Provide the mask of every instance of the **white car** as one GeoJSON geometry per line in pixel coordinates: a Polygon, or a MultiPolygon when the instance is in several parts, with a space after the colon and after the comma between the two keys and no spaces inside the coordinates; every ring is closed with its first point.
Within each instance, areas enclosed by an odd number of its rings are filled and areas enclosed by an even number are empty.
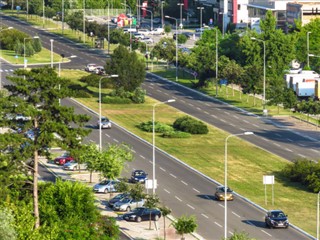
{"type": "Polygon", "coordinates": [[[92,72],[94,72],[96,68],[98,65],[93,63],[89,63],[91,64],[87,64],[86,68],[85,66],[85,71],[92,72]]]}
{"type": "Polygon", "coordinates": [[[94,192],[99,193],[103,193],[116,192],[116,186],[119,182],[120,181],[116,179],[114,180],[104,180],[99,183],[94,185],[93,190],[94,192]]]}
{"type": "Polygon", "coordinates": [[[120,201],[116,202],[113,206],[113,210],[118,211],[125,211],[129,212],[134,209],[138,207],[142,207],[144,205],[145,201],[144,199],[139,200],[135,200],[129,197],[127,198],[121,199],[120,201]]]}
{"type": "Polygon", "coordinates": [[[153,43],[153,39],[149,38],[143,38],[145,39],[140,39],[140,42],[143,42],[147,44],[153,43]]]}
{"type": "Polygon", "coordinates": [[[137,32],[133,34],[134,37],[138,39],[144,39],[145,37],[145,35],[141,33],[137,32]]]}
{"type": "Polygon", "coordinates": [[[101,123],[100,122],[99,119],[97,123],[97,128],[100,128],[100,124],[101,124],[101,127],[103,129],[111,129],[111,127],[112,125],[110,120],[106,117],[101,117],[101,123]]]}
{"type": "Polygon", "coordinates": [[[156,29],[152,30],[152,34],[157,35],[161,35],[165,34],[165,32],[163,28],[154,28],[156,29]]]}
{"type": "Polygon", "coordinates": [[[63,165],[63,169],[66,170],[76,171],[77,170],[85,170],[87,169],[87,165],[85,164],[78,164],[76,161],[72,160],[68,162],[63,165]]]}
{"type": "Polygon", "coordinates": [[[140,33],[145,35],[149,35],[152,33],[147,29],[138,29],[138,33],[140,33]]]}

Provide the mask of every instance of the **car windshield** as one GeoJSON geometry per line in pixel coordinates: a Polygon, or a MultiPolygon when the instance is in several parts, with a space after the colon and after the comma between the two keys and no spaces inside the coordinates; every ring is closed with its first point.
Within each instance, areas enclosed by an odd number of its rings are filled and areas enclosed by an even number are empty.
{"type": "Polygon", "coordinates": [[[100,119],[102,120],[100,121],[104,122],[108,122],[110,120],[108,118],[104,117],[100,119]]]}
{"type": "Polygon", "coordinates": [[[110,181],[109,180],[105,180],[101,182],[100,181],[100,185],[105,185],[109,184],[110,181]]]}
{"type": "Polygon", "coordinates": [[[125,199],[121,199],[119,202],[123,203],[127,203],[131,201],[130,200],[129,198],[123,198],[125,199]]]}
{"type": "MultiPolygon", "coordinates": [[[[225,192],[225,188],[224,187],[220,187],[219,189],[218,187],[218,191],[223,192],[225,192]]],[[[230,193],[232,193],[232,190],[229,188],[227,188],[227,192],[230,193]]]]}
{"type": "Polygon", "coordinates": [[[281,218],[285,217],[285,214],[282,212],[272,212],[271,215],[272,217],[277,218],[281,218]]]}
{"type": "Polygon", "coordinates": [[[146,174],[142,171],[136,171],[132,174],[135,176],[142,176],[146,174]]]}

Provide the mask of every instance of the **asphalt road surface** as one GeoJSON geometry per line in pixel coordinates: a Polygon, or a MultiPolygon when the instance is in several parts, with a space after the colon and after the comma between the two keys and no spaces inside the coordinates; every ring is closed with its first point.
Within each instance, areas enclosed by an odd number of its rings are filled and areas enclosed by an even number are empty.
{"type": "MultiPolygon", "coordinates": [[[[261,118],[241,111],[230,106],[191,92],[175,84],[155,79],[149,76],[144,85],[149,95],[161,101],[171,98],[175,98],[176,102],[171,104],[175,107],[231,133],[237,133],[245,131],[254,131],[256,135],[250,137],[255,144],[269,151],[291,160],[299,153],[299,147],[305,150],[300,153],[306,154],[306,148],[319,149],[319,143],[309,141],[297,135],[292,135],[261,118]],[[307,147],[300,147],[298,143],[305,144],[307,147]],[[284,151],[285,147],[292,151],[284,151]],[[282,145],[277,149],[277,144],[282,145]]],[[[206,239],[221,239],[224,232],[224,205],[213,199],[214,190],[217,185],[214,181],[191,169],[179,161],[162,152],[156,151],[156,177],[159,183],[157,193],[164,204],[171,208],[174,216],[180,216],[186,214],[196,215],[199,226],[197,232],[206,239]]],[[[252,237],[259,239],[311,239],[292,228],[283,231],[279,230],[270,230],[264,226],[264,211],[248,203],[237,196],[236,200],[228,204],[228,232],[230,237],[234,230],[247,232],[252,237]]],[[[73,68],[83,68],[86,64],[91,62],[103,65],[107,56],[101,52],[91,51],[69,41],[41,30],[20,22],[14,21],[7,17],[3,17],[3,22],[9,25],[26,32],[32,36],[39,35],[43,42],[43,46],[50,49],[50,39],[54,39],[54,52],[63,53],[67,56],[75,55],[79,56],[70,63],[63,66],[73,68]]],[[[132,169],[143,169],[150,173],[152,172],[152,146],[114,124],[113,128],[103,132],[103,143],[118,143],[125,142],[132,146],[135,152],[136,160],[127,167],[124,174],[130,174],[132,169]]],[[[85,113],[93,117],[87,126],[93,131],[85,141],[98,143],[99,137],[98,130],[93,128],[97,120],[97,115],[68,99],[64,99],[62,103],[74,107],[77,113],[85,113]]]]}

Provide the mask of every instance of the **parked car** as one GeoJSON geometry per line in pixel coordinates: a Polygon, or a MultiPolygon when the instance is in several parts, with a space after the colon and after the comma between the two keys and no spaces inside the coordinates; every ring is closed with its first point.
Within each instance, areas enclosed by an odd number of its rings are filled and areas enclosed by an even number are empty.
{"type": "Polygon", "coordinates": [[[272,211],[268,211],[265,217],[265,223],[267,227],[272,228],[287,228],[289,227],[289,223],[287,215],[282,211],[280,210],[270,210],[272,211]]]}
{"type": "Polygon", "coordinates": [[[144,35],[150,35],[151,34],[150,30],[146,29],[138,29],[138,33],[140,33],[144,35]]]}
{"type": "Polygon", "coordinates": [[[95,74],[101,75],[105,74],[105,70],[103,66],[96,66],[94,70],[95,74]]]}
{"type": "Polygon", "coordinates": [[[152,209],[144,207],[138,207],[131,212],[123,215],[123,219],[127,221],[134,221],[138,222],[150,220],[151,217],[151,220],[158,221],[161,216],[161,211],[158,209],[152,209]]]}
{"type": "Polygon", "coordinates": [[[148,37],[143,38],[145,39],[140,39],[140,42],[143,42],[147,44],[153,43],[153,39],[148,37]]]}
{"type": "Polygon", "coordinates": [[[74,159],[71,155],[70,157],[70,153],[66,152],[64,154],[59,157],[58,157],[54,159],[54,163],[59,165],[63,165],[68,162],[74,160],[74,159]]]}
{"type": "Polygon", "coordinates": [[[143,206],[145,201],[144,199],[136,200],[133,199],[128,197],[129,198],[126,198],[122,199],[114,204],[113,209],[113,210],[118,211],[125,211],[129,212],[134,209],[138,207],[142,207],[143,206]]]}
{"type": "MultiPolygon", "coordinates": [[[[220,186],[216,188],[215,197],[216,199],[220,201],[224,201],[225,199],[225,188],[224,186],[220,186]]],[[[233,191],[229,188],[227,188],[227,200],[230,201],[234,200],[233,191]]]]}
{"type": "Polygon", "coordinates": [[[135,183],[139,183],[137,182],[143,183],[148,179],[148,175],[145,171],[141,170],[134,170],[131,175],[131,177],[130,182],[135,183]]]}
{"type": "Polygon", "coordinates": [[[145,35],[141,33],[137,32],[133,34],[134,37],[138,39],[144,39],[145,37],[145,35]]]}
{"type": "Polygon", "coordinates": [[[93,188],[94,192],[99,193],[103,193],[116,192],[116,186],[119,182],[120,181],[116,179],[114,180],[104,180],[97,184],[95,184],[93,188]]]}
{"type": "Polygon", "coordinates": [[[152,34],[157,35],[161,35],[165,34],[165,32],[163,28],[156,28],[152,30],[152,34]]]}
{"type": "Polygon", "coordinates": [[[72,160],[68,162],[63,165],[63,169],[66,170],[76,171],[77,170],[84,170],[88,167],[87,166],[86,164],[80,164],[74,160],[72,160]]]}
{"type": "MultiPolygon", "coordinates": [[[[104,129],[110,129],[112,125],[110,120],[106,117],[101,117],[101,128],[104,129]]],[[[100,121],[98,120],[97,124],[97,128],[100,128],[100,121]]]]}
{"type": "Polygon", "coordinates": [[[97,64],[91,63],[89,64],[87,64],[85,68],[85,71],[92,72],[94,72],[96,67],[97,67],[97,64]]]}
{"type": "Polygon", "coordinates": [[[129,194],[127,193],[121,193],[117,195],[108,201],[108,206],[112,208],[113,208],[114,204],[119,201],[125,198],[128,198],[129,196],[129,194]]]}

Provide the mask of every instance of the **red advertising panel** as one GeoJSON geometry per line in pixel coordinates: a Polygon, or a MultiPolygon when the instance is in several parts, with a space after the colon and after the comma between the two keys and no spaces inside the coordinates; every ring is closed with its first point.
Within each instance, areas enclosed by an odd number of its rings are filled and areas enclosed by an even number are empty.
{"type": "Polygon", "coordinates": [[[148,5],[148,2],[146,1],[144,1],[142,5],[142,10],[143,10],[142,15],[144,18],[147,14],[145,9],[146,9],[148,5]]]}
{"type": "Polygon", "coordinates": [[[187,10],[188,10],[188,0],[184,0],[184,9],[187,10]]]}

